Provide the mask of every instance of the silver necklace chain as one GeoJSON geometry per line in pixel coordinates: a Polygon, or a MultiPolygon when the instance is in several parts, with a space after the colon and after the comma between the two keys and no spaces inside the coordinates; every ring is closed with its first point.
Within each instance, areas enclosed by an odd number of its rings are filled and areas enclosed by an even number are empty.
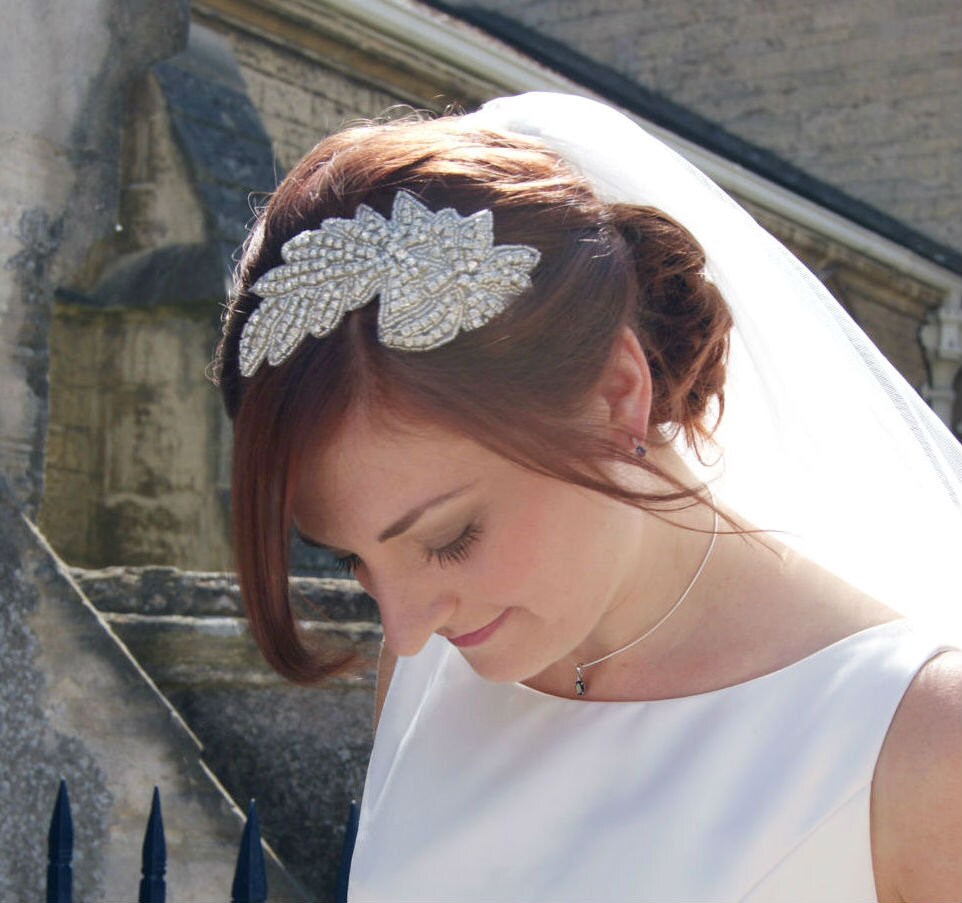
{"type": "Polygon", "coordinates": [[[718,510],[713,508],[714,516],[712,534],[710,542],[702,560],[687,586],[674,604],[657,622],[638,637],[621,647],[595,660],[575,665],[576,675],[575,688],[577,696],[583,696],[588,691],[583,678],[583,670],[603,662],[637,645],[651,635],[665,623],[677,610],[681,606],[700,577],[712,554],[718,534],[718,510]]]}

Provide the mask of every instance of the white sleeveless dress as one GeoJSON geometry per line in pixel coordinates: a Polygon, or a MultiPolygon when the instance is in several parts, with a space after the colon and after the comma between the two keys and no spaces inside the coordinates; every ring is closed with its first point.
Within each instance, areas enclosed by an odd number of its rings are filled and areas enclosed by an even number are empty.
{"type": "Polygon", "coordinates": [[[881,746],[900,699],[920,667],[944,647],[902,620],[861,631],[771,674],[722,689],[682,698],[644,702],[607,702],[559,699],[516,684],[493,684],[478,677],[455,648],[437,636],[414,658],[399,659],[381,718],[365,788],[349,886],[349,900],[424,903],[671,903],[675,901],[846,901],[876,901],[869,826],[870,785],[881,746]]]}

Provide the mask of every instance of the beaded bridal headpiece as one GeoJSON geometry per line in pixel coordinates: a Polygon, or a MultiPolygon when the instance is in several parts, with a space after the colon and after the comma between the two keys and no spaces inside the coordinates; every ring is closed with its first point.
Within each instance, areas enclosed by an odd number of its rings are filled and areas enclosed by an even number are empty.
{"type": "Polygon", "coordinates": [[[347,312],[361,308],[379,296],[378,337],[383,344],[394,349],[428,351],[453,340],[459,332],[479,328],[504,311],[513,299],[530,287],[530,273],[541,259],[538,250],[524,245],[494,245],[492,211],[485,209],[464,217],[451,208],[433,212],[403,189],[395,195],[389,220],[366,205],[359,205],[352,219],[334,218],[323,221],[317,230],[305,230],[284,243],[281,251],[284,263],[266,272],[250,289],[264,300],[244,324],[240,340],[240,373],[249,378],[265,359],[274,367],[288,358],[308,334],[321,338],[334,330],[347,312]]]}

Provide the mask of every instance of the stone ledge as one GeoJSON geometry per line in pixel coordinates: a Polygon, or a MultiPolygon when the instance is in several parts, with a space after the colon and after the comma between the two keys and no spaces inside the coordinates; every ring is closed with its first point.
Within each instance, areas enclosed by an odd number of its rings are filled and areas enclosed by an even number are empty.
{"type": "MultiPolygon", "coordinates": [[[[254,688],[289,686],[287,682],[267,666],[243,618],[216,616],[194,617],[179,615],[146,615],[127,613],[104,612],[104,617],[138,661],[165,692],[187,687],[197,690],[215,687],[254,688]]],[[[373,687],[381,633],[379,624],[367,622],[340,622],[335,626],[301,621],[301,630],[322,650],[340,653],[352,648],[359,658],[357,673],[349,677],[332,678],[321,683],[319,687],[346,686],[373,687]]]]}
{"type": "MultiPolygon", "coordinates": [[[[236,580],[226,573],[185,571],[170,567],[110,567],[96,570],[73,568],[69,571],[87,597],[102,612],[199,617],[243,617],[243,609],[236,580]]],[[[291,579],[292,598],[302,619],[309,621],[356,622],[375,623],[379,620],[376,604],[355,581],[346,579],[296,577],[291,579]]]]}

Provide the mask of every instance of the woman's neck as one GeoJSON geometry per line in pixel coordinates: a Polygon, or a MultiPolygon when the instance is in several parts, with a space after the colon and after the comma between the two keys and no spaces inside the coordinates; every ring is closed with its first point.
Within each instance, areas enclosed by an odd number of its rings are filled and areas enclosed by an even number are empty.
{"type": "MultiPolygon", "coordinates": [[[[599,618],[584,639],[563,658],[525,683],[536,689],[567,696],[575,692],[576,665],[584,665],[584,683],[598,688],[610,684],[609,693],[623,683],[627,669],[634,669],[639,661],[657,662],[674,650],[701,621],[700,609],[707,596],[703,589],[712,579],[715,531],[726,526],[711,507],[709,495],[703,491],[701,496],[671,504],[656,513],[618,503],[611,554],[604,566],[613,574],[612,591],[599,608],[599,618]]],[[[701,488],[668,446],[650,451],[651,461],[693,490],[701,488]]],[[[623,483],[636,491],[661,492],[678,490],[675,486],[635,467],[634,472],[619,474],[623,483]]]]}

